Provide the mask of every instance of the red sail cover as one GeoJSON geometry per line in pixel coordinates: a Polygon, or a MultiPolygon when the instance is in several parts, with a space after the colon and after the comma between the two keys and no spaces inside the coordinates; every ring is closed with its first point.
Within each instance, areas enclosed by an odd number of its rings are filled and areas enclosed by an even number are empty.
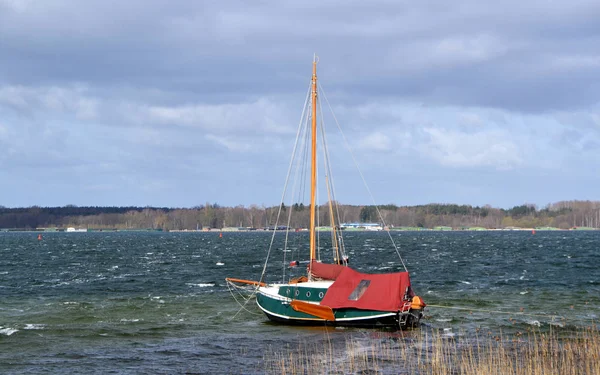
{"type": "Polygon", "coordinates": [[[335,280],[342,271],[348,267],[336,264],[330,264],[322,263],[314,261],[311,261],[309,271],[313,277],[316,277],[321,279],[330,280],[335,280]]]}
{"type": "Polygon", "coordinates": [[[381,274],[368,274],[357,272],[345,266],[333,283],[329,288],[320,304],[334,308],[353,308],[365,310],[390,311],[397,311],[401,309],[404,297],[410,285],[410,281],[408,272],[404,272],[381,274]]]}

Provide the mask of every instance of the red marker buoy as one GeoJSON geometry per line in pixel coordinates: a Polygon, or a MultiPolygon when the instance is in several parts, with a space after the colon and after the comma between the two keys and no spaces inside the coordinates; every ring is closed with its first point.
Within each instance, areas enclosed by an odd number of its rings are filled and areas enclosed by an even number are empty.
{"type": "Polygon", "coordinates": [[[43,239],[42,234],[38,234],[38,238],[37,236],[38,241],[41,241],[43,239]]]}
{"type": "Polygon", "coordinates": [[[222,238],[222,233],[220,233],[219,236],[219,238],[222,238]]]}

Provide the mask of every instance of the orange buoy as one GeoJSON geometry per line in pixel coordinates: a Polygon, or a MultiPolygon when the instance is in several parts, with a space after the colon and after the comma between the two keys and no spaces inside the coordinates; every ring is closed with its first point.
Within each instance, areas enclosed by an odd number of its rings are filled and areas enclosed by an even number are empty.
{"type": "Polygon", "coordinates": [[[220,233],[219,236],[219,238],[222,238],[222,233],[220,233]]]}
{"type": "Polygon", "coordinates": [[[38,238],[37,236],[38,241],[41,241],[43,239],[42,234],[38,234],[38,238]]]}
{"type": "Polygon", "coordinates": [[[411,309],[420,310],[427,306],[424,302],[420,297],[415,295],[412,299],[411,304],[411,309]]]}
{"type": "Polygon", "coordinates": [[[536,233],[535,229],[533,229],[532,232],[533,235],[537,234],[536,233]]]}

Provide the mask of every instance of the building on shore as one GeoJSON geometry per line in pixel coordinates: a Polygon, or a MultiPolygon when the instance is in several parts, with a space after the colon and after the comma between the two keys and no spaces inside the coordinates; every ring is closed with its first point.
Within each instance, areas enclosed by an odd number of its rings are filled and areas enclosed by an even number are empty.
{"type": "Polygon", "coordinates": [[[365,230],[378,231],[383,230],[383,228],[381,224],[377,223],[363,223],[356,222],[352,223],[343,223],[340,225],[342,229],[361,229],[365,230]]]}

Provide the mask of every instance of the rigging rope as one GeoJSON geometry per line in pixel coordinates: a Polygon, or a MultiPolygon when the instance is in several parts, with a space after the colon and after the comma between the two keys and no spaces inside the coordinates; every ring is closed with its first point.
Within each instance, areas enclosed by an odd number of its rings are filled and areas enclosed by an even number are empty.
{"type": "Polygon", "coordinates": [[[340,220],[339,207],[338,203],[336,199],[333,175],[331,167],[329,151],[327,147],[325,127],[325,123],[321,103],[319,99],[319,108],[321,116],[321,124],[320,128],[322,136],[322,143],[324,158],[326,182],[330,205],[330,210],[331,220],[330,224],[332,227],[332,239],[334,258],[339,263],[342,259],[343,264],[347,265],[347,259],[345,251],[341,229],[336,230],[336,220],[334,219],[335,215],[331,206],[332,200],[335,204],[335,212],[337,215],[338,221],[340,220]]]}
{"type": "MultiPolygon", "coordinates": [[[[347,139],[339,124],[339,123],[328,100],[322,87],[319,82],[320,90],[326,102],[330,109],[335,122],[341,134],[345,144],[351,156],[355,166],[372,201],[381,220],[384,227],[387,226],[379,209],[376,203],[373,195],[365,179],[347,139]]],[[[391,241],[398,256],[405,271],[408,272],[408,270],[403,259],[395,242],[389,230],[388,229],[387,233],[391,241]]]]}
{"type": "MultiPolygon", "coordinates": [[[[294,209],[294,202],[296,189],[300,184],[299,188],[298,201],[303,201],[299,198],[303,195],[304,185],[300,182],[302,181],[306,171],[306,165],[305,161],[308,154],[308,147],[309,143],[308,139],[310,134],[308,124],[309,119],[308,112],[310,112],[305,110],[300,123],[301,130],[298,136],[300,141],[300,153],[299,157],[294,157],[295,162],[295,175],[293,180],[292,189],[289,202],[289,209],[286,227],[283,258],[283,273],[282,281],[285,282],[286,276],[287,253],[289,236],[292,220],[292,216],[294,209]]],[[[292,259],[294,259],[294,252],[291,253],[292,259]]],[[[308,97],[305,103],[305,107],[308,101],[308,97]]]]}
{"type": "Polygon", "coordinates": [[[242,293],[238,291],[240,297],[246,301],[243,304],[239,302],[234,293],[233,292],[232,288],[247,290],[245,287],[241,287],[234,284],[228,281],[227,282],[227,286],[229,291],[233,298],[240,307],[240,309],[229,319],[231,320],[235,319],[239,313],[243,310],[253,315],[260,315],[262,314],[247,310],[246,306],[250,300],[254,297],[258,290],[258,286],[254,289],[252,293],[246,298],[242,293]]]}
{"type": "Polygon", "coordinates": [[[305,101],[305,104],[302,112],[301,117],[296,136],[296,138],[288,170],[284,187],[281,198],[277,216],[275,226],[268,250],[267,255],[259,281],[262,282],[264,281],[264,277],[267,268],[268,262],[273,245],[276,232],[277,232],[276,228],[278,224],[281,211],[281,204],[284,201],[288,183],[292,168],[298,144],[299,139],[300,131],[302,127],[302,121],[304,117],[307,106],[308,100],[311,90],[310,84],[305,101]]]}

